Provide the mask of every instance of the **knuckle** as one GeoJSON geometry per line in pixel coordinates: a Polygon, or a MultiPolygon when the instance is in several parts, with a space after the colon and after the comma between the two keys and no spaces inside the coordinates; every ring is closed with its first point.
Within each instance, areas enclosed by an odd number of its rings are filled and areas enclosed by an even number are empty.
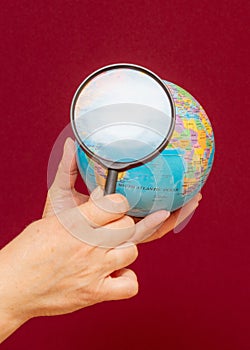
{"type": "Polygon", "coordinates": [[[116,193],[108,195],[109,199],[110,199],[114,202],[120,203],[125,201],[125,202],[127,201],[125,197],[121,194],[119,193],[116,193]]]}
{"type": "Polygon", "coordinates": [[[113,254],[112,257],[110,256],[107,257],[105,261],[105,264],[103,264],[103,269],[106,274],[107,269],[109,271],[110,271],[114,269],[114,265],[115,267],[117,262],[117,258],[116,254],[113,254]]]}

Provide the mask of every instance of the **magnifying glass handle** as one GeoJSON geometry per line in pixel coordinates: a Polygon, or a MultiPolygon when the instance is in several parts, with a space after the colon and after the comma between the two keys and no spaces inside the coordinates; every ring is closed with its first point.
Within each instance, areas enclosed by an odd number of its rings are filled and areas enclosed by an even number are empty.
{"type": "Polygon", "coordinates": [[[106,195],[110,194],[115,193],[116,189],[116,185],[118,176],[118,171],[117,171],[113,169],[108,169],[108,171],[106,181],[104,192],[104,195],[106,195]]]}

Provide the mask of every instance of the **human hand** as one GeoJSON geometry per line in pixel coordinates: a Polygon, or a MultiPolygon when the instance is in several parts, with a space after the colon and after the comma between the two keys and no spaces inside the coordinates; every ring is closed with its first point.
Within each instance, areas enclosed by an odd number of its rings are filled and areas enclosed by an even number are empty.
{"type": "MultiPolygon", "coordinates": [[[[43,217],[49,216],[68,208],[70,208],[88,201],[88,196],[82,194],[76,191],[74,186],[78,175],[78,171],[75,154],[75,146],[72,139],[68,138],[65,143],[63,155],[54,181],[48,192],[46,203],[44,210],[43,217]]],[[[202,197],[200,193],[193,197],[194,198],[181,208],[171,213],[164,223],[157,230],[147,237],[145,239],[141,238],[141,241],[136,243],[148,242],[162,237],[186,220],[196,209],[202,197]]],[[[132,218],[137,222],[142,220],[139,218],[132,218]]],[[[148,219],[152,221],[152,216],[148,219]]]]}
{"type": "Polygon", "coordinates": [[[136,276],[132,270],[124,268],[133,262],[137,256],[137,248],[131,241],[134,236],[144,236],[160,224],[167,214],[163,212],[159,215],[154,217],[154,226],[151,221],[143,220],[135,226],[133,219],[125,215],[129,207],[126,199],[119,194],[104,196],[98,188],[87,202],[77,207],[66,210],[55,216],[51,216],[32,223],[18,236],[0,251],[0,342],[23,323],[32,317],[54,315],[68,313],[102,301],[129,298],[137,294],[138,286],[136,276]],[[10,328],[6,329],[8,324],[12,324],[10,328]]]}
{"type": "MultiPolygon", "coordinates": [[[[201,193],[198,193],[186,204],[181,208],[171,213],[170,215],[160,227],[148,237],[144,240],[143,239],[142,243],[150,242],[157,239],[161,238],[176,228],[180,225],[181,225],[190,217],[191,217],[194,212],[198,206],[199,202],[202,198],[202,197],[201,193]]],[[[137,220],[134,221],[138,222],[137,220]]]]}

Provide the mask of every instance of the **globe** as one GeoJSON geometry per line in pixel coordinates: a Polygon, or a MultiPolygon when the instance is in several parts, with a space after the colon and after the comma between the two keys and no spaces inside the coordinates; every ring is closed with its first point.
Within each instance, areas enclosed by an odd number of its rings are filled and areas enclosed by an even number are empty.
{"type": "MultiPolygon", "coordinates": [[[[116,192],[126,196],[129,202],[131,208],[128,214],[137,217],[143,217],[152,212],[163,209],[167,210],[172,212],[181,207],[193,198],[201,189],[205,183],[211,170],[214,158],[215,147],[212,126],[205,111],[196,99],[184,89],[173,83],[163,80],[171,93],[175,105],[176,113],[176,119],[175,128],[171,138],[167,146],[157,157],[143,165],[128,170],[124,172],[119,173],[116,188],[116,192]]],[[[107,170],[87,156],[78,144],[77,146],[77,161],[80,173],[90,193],[98,186],[104,187],[106,179],[107,170]]]]}

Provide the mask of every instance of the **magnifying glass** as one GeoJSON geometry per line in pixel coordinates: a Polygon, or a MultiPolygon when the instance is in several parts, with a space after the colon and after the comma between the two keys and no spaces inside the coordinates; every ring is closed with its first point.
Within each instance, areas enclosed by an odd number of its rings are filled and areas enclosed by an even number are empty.
{"type": "Polygon", "coordinates": [[[146,68],[131,64],[114,64],[102,68],[94,72],[83,81],[74,95],[71,107],[71,125],[77,141],[82,149],[89,157],[103,166],[107,169],[107,175],[104,194],[110,194],[115,192],[118,173],[144,164],[157,156],[168,144],[175,126],[175,107],[169,90],[158,76],[146,68]]]}

